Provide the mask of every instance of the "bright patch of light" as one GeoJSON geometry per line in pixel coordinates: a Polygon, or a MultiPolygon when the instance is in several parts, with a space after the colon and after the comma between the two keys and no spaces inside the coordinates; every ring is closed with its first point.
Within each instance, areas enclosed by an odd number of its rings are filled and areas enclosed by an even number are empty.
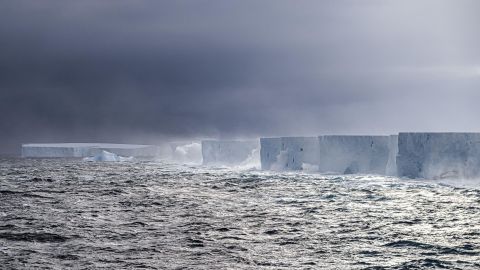
{"type": "Polygon", "coordinates": [[[480,76],[480,66],[479,66],[475,68],[475,74],[476,76],[480,76]]]}
{"type": "Polygon", "coordinates": [[[391,70],[395,72],[415,74],[424,75],[439,76],[462,77],[476,77],[480,76],[480,66],[403,66],[401,67],[397,67],[391,70]]]}

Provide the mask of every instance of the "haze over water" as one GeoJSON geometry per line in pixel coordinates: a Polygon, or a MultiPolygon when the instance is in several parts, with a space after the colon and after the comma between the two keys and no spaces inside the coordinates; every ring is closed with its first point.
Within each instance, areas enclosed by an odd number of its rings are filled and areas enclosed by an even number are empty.
{"type": "Polygon", "coordinates": [[[480,189],[473,185],[453,186],[433,181],[400,179],[373,175],[349,175],[339,176],[301,173],[279,173],[245,169],[214,168],[170,164],[163,162],[99,163],[58,159],[51,160],[3,159],[0,163],[0,265],[7,269],[59,269],[72,268],[119,269],[124,268],[165,269],[423,269],[427,268],[476,269],[480,268],[480,189]]]}

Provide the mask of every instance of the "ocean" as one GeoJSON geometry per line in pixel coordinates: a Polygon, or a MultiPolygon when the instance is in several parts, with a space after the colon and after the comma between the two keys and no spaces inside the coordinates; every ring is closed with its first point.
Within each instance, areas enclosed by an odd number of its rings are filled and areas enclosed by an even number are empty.
{"type": "Polygon", "coordinates": [[[174,164],[162,161],[114,162],[88,162],[70,159],[0,159],[0,269],[480,269],[480,182],[450,181],[413,180],[371,175],[327,175],[297,172],[282,173],[243,168],[212,168],[200,166],[174,164]]]}

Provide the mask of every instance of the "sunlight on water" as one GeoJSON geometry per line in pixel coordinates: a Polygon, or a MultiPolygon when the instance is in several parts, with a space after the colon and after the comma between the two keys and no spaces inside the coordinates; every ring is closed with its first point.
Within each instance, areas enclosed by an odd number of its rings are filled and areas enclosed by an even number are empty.
{"type": "Polygon", "coordinates": [[[468,187],[453,181],[412,180],[370,175],[327,175],[299,172],[271,172],[251,169],[181,165],[158,162],[97,163],[74,160],[24,160],[13,159],[0,161],[0,261],[4,267],[13,269],[50,268],[131,268],[254,269],[413,269],[438,268],[479,269],[480,248],[480,190],[477,185],[468,187]]]}

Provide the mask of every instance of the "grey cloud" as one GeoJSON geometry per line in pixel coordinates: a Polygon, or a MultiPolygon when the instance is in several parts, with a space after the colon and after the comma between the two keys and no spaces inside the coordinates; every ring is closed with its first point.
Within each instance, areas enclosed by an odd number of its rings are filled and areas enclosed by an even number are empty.
{"type": "Polygon", "coordinates": [[[352,1],[73,1],[3,1],[0,5],[0,104],[0,152],[14,152],[22,141],[78,141],[155,142],[155,138],[216,136],[221,137],[334,133],[390,133],[402,130],[457,130],[480,131],[476,123],[480,60],[479,20],[474,11],[480,7],[477,1],[352,1]]]}

